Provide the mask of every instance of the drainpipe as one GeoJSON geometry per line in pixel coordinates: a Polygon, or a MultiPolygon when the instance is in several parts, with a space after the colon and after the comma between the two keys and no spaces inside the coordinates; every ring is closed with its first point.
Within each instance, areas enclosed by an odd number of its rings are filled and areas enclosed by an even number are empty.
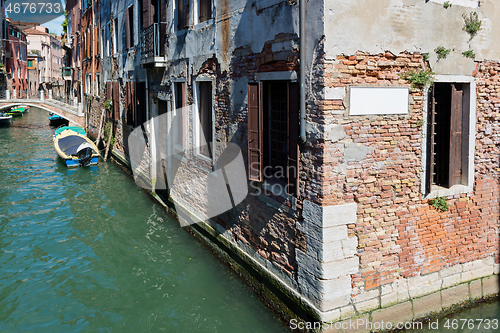
{"type": "Polygon", "coordinates": [[[305,0],[300,0],[299,4],[300,14],[300,74],[299,72],[300,78],[300,139],[302,143],[306,142],[305,121],[306,100],[305,99],[305,85],[306,87],[305,78],[305,74],[306,70],[305,65],[305,55],[306,51],[305,40],[305,21],[306,13],[305,4],[305,0]]]}

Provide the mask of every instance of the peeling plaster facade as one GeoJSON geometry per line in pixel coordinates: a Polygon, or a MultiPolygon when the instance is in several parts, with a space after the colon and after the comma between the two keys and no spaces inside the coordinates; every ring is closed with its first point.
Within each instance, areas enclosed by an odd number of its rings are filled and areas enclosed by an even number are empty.
{"type": "MultiPolygon", "coordinates": [[[[372,319],[410,320],[447,309],[453,305],[443,296],[465,288],[469,291],[459,296],[457,302],[470,301],[498,293],[499,249],[498,229],[500,189],[498,181],[500,84],[500,48],[493,42],[500,26],[494,1],[454,0],[447,9],[440,0],[368,0],[307,1],[306,28],[306,59],[299,59],[299,1],[261,0],[212,0],[210,19],[200,23],[197,12],[200,1],[191,1],[187,28],[180,28],[176,1],[168,0],[158,19],[165,38],[156,57],[144,60],[141,34],[134,34],[134,47],[125,48],[125,11],[132,5],[139,9],[139,1],[100,2],[101,60],[101,97],[106,93],[106,82],[119,82],[119,117],[114,120],[116,142],[113,151],[117,158],[127,161],[127,136],[135,126],[127,121],[127,82],[136,82],[136,96],[146,95],[146,103],[133,111],[145,120],[152,119],[144,129],[152,137],[163,130],[153,119],[161,114],[174,112],[176,89],[182,89],[186,105],[196,104],[201,82],[210,82],[211,92],[213,142],[231,142],[240,145],[248,169],[248,138],[249,86],[254,83],[273,88],[277,81],[291,85],[298,81],[300,61],[305,65],[307,141],[300,145],[298,189],[295,195],[277,195],[264,182],[250,183],[248,197],[233,209],[206,222],[205,226],[213,236],[268,278],[284,295],[283,302],[293,310],[300,309],[316,320],[337,321],[359,316],[372,319]],[[442,92],[452,85],[461,88],[463,111],[460,180],[452,186],[437,186],[429,175],[429,102],[432,94],[427,87],[413,87],[402,74],[429,69],[436,73],[434,91],[442,92]],[[375,107],[375,101],[367,98],[355,111],[350,97],[356,88],[372,88],[392,96],[375,107]],[[463,30],[463,15],[476,10],[483,27],[473,39],[463,30]],[[434,197],[444,197],[449,205],[448,211],[440,211],[429,203],[434,197]],[[434,51],[439,45],[452,50],[446,58],[438,60],[434,51]],[[475,51],[475,59],[466,58],[461,53],[467,50],[475,51]],[[394,89],[406,95],[401,105],[394,89]],[[384,112],[384,105],[400,111],[396,113],[384,112]],[[401,308],[408,318],[395,318],[401,308]]],[[[140,168],[146,180],[156,184],[163,155],[150,153],[156,143],[152,142],[148,152],[149,159],[140,168]]],[[[185,113],[185,142],[195,142],[197,121],[195,113],[185,113]]],[[[88,115],[90,132],[98,131],[102,99],[97,107],[92,103],[88,115]]],[[[141,31],[141,19],[134,8],[134,31],[141,31]]],[[[366,90],[356,90],[363,96],[370,96],[366,90]]]]}

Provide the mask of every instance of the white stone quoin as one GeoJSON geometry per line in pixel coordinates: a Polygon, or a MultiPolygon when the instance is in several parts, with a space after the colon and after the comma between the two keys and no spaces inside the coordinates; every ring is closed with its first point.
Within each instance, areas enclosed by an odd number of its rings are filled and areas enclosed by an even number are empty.
{"type": "Polygon", "coordinates": [[[347,224],[354,224],[356,220],[357,203],[352,203],[333,206],[320,206],[305,199],[303,209],[303,221],[297,223],[297,229],[303,232],[306,238],[307,249],[305,253],[299,249],[296,250],[296,258],[298,265],[298,281],[301,294],[310,300],[313,305],[320,311],[324,320],[334,320],[338,318],[339,311],[331,311],[347,306],[351,301],[352,288],[351,275],[359,272],[359,257],[355,254],[358,243],[357,237],[348,237],[347,224]]]}

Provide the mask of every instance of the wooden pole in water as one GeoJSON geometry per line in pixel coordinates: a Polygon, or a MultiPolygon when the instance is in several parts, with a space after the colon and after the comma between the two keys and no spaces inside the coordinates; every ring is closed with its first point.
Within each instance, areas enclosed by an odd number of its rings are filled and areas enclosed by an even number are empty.
{"type": "Polygon", "coordinates": [[[108,142],[106,148],[104,159],[105,162],[107,159],[108,154],[111,143],[111,141],[113,130],[114,124],[115,123],[111,122],[110,132],[108,138],[108,142]]]}
{"type": "Polygon", "coordinates": [[[103,108],[101,115],[100,123],[99,128],[98,135],[95,143],[98,148],[99,145],[100,137],[101,135],[102,127],[104,116],[105,110],[107,109],[103,108]]]}

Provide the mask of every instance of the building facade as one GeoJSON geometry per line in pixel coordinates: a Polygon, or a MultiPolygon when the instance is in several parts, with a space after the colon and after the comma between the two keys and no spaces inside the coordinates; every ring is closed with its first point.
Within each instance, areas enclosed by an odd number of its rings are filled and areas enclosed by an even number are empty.
{"type": "Polygon", "coordinates": [[[47,92],[50,91],[57,97],[61,96],[63,92],[62,63],[63,63],[62,54],[62,47],[61,40],[55,36],[49,33],[48,28],[41,26],[37,26],[25,30],[28,42],[28,53],[38,54],[42,57],[39,60],[39,77],[38,75],[39,82],[38,86],[47,92]]]}
{"type": "MultiPolygon", "coordinates": [[[[100,1],[98,24],[101,38],[99,86],[95,95],[106,96],[87,108],[90,132],[97,133],[105,100],[112,103],[106,117],[113,123],[115,142],[113,153],[126,164],[131,151],[127,141],[131,132],[145,122],[143,130],[148,139],[144,163],[134,166],[134,173],[141,174],[156,192],[167,196],[158,185],[170,168],[169,155],[154,148],[162,145],[155,133],[166,131],[159,119],[164,115],[176,119],[177,141],[167,142],[169,152],[179,151],[193,159],[200,169],[217,170],[220,153],[213,149],[220,143],[235,143],[244,157],[248,195],[230,210],[201,224],[217,241],[233,251],[280,289],[284,303],[322,322],[335,321],[361,316],[369,319],[410,320],[447,309],[456,303],[482,298],[498,292],[499,254],[499,200],[498,99],[500,49],[492,44],[500,23],[492,1],[449,0],[448,6],[437,0],[411,2],[411,7],[388,1],[255,1],[197,0],[100,1]]],[[[185,202],[184,211],[195,211],[196,202],[185,202]]]]}
{"type": "Polygon", "coordinates": [[[19,28],[15,25],[9,23],[8,28],[8,38],[6,42],[6,62],[7,84],[8,90],[12,90],[19,97],[25,96],[28,89],[27,68],[27,43],[26,34],[19,28]]]}

